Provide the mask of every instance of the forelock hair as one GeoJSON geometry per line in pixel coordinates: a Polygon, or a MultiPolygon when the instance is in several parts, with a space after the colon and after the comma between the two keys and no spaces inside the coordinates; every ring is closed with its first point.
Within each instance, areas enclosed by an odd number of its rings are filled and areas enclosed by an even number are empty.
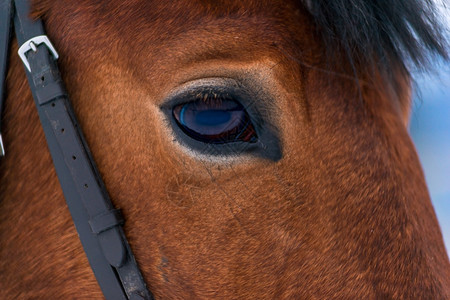
{"type": "Polygon", "coordinates": [[[354,69],[369,66],[388,75],[392,66],[399,67],[408,77],[413,70],[428,70],[432,62],[437,58],[449,60],[447,35],[441,21],[436,3],[432,0],[302,0],[307,9],[312,16],[319,34],[322,38],[327,50],[327,56],[337,60],[346,59],[354,69]],[[338,48],[342,51],[334,51],[338,48]]]}

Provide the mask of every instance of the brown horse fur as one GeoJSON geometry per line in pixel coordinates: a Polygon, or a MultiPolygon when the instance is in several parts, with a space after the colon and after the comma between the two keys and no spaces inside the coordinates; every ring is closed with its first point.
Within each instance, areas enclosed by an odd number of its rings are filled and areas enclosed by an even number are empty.
{"type": "MultiPolygon", "coordinates": [[[[60,67],[81,125],[114,204],[122,209],[126,219],[125,231],[149,288],[157,299],[269,299],[450,299],[450,265],[417,156],[405,125],[409,108],[409,79],[401,67],[390,66],[397,81],[396,91],[401,101],[397,102],[387,88],[386,76],[364,71],[361,64],[356,63],[360,80],[354,81],[351,65],[342,62],[344,73],[329,68],[323,44],[306,9],[296,2],[266,1],[182,1],[62,1],[35,1],[36,14],[44,17],[48,34],[60,53],[60,67]],[[220,160],[197,155],[176,141],[169,123],[159,107],[173,91],[191,80],[211,77],[242,78],[273,99],[263,116],[278,128],[283,156],[277,162],[245,154],[220,160]]],[[[0,299],[96,299],[102,296],[79,241],[55,174],[21,64],[13,54],[7,79],[8,91],[3,131],[7,155],[1,162],[0,193],[0,299]]]]}

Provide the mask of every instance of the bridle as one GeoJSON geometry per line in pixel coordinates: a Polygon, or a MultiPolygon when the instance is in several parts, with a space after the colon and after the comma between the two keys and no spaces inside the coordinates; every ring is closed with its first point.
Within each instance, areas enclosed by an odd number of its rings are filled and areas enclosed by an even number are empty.
{"type": "MultiPolygon", "coordinates": [[[[80,239],[92,269],[106,299],[153,299],[152,293],[147,288],[124,233],[122,226],[124,222],[120,210],[114,208],[93,159],[76,118],[57,66],[58,54],[45,33],[42,21],[29,19],[30,5],[28,0],[4,0],[0,0],[0,114],[4,103],[9,45],[13,23],[17,40],[20,47],[18,53],[24,64],[27,77],[58,178],[80,239]]],[[[5,153],[2,138],[0,133],[0,150],[2,157],[5,153]]]]}

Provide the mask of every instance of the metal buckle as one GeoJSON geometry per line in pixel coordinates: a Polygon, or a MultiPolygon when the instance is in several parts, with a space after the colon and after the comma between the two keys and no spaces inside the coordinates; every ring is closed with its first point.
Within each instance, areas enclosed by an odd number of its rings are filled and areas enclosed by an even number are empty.
{"type": "Polygon", "coordinates": [[[27,41],[19,48],[18,53],[28,71],[31,72],[31,69],[28,61],[25,55],[25,53],[31,50],[35,52],[37,51],[37,46],[43,43],[44,43],[51,52],[56,60],[60,57],[59,56],[57,52],[46,35],[42,35],[31,38],[27,41]]]}
{"type": "Polygon", "coordinates": [[[5,154],[4,146],[1,133],[0,134],[0,157],[3,157],[5,154]]]}

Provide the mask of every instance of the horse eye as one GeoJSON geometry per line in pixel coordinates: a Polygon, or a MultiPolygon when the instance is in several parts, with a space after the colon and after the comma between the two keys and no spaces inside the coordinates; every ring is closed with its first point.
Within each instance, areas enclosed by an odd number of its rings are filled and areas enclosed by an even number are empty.
{"type": "Polygon", "coordinates": [[[245,108],[238,102],[232,99],[228,99],[215,95],[213,97],[209,95],[205,95],[193,101],[177,105],[171,110],[176,123],[184,133],[195,140],[210,144],[223,144],[237,142],[242,142],[255,143],[258,138],[252,122],[245,108]]]}

